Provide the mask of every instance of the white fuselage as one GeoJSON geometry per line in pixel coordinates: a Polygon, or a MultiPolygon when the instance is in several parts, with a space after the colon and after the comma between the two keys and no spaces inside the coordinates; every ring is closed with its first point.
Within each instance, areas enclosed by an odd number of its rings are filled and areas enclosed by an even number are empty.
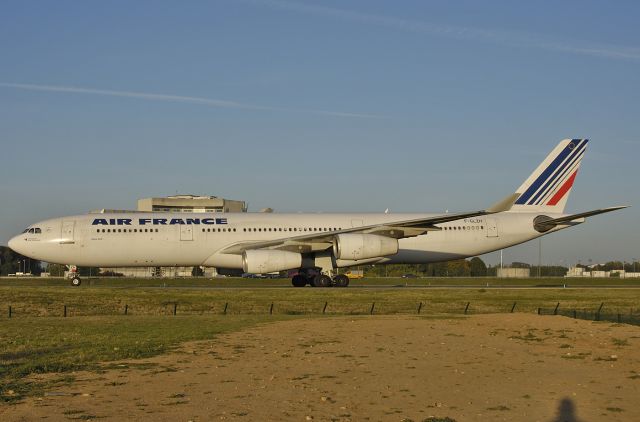
{"type": "MultiPolygon", "coordinates": [[[[238,213],[115,213],[111,214],[90,214],[46,220],[29,227],[41,229],[33,233],[26,231],[10,240],[9,247],[23,255],[46,262],[98,267],[171,266],[207,266],[223,268],[242,268],[242,255],[220,254],[221,250],[241,242],[272,240],[404,220],[427,218],[436,214],[294,214],[238,213]]],[[[532,220],[541,213],[505,212],[496,214],[460,220],[437,225],[441,230],[414,237],[399,240],[398,254],[357,261],[337,260],[335,266],[342,267],[367,263],[424,263],[444,261],[474,256],[522,243],[543,235],[534,229],[532,220]]],[[[559,226],[546,233],[559,230],[567,226],[559,226]]]]}

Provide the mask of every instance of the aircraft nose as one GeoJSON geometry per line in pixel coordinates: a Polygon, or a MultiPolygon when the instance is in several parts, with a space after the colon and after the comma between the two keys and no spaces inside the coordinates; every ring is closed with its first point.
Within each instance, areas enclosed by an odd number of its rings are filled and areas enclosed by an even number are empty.
{"type": "Polygon", "coordinates": [[[19,249],[20,241],[21,241],[20,236],[16,236],[12,238],[11,238],[8,243],[9,248],[16,252],[20,253],[19,249]]]}

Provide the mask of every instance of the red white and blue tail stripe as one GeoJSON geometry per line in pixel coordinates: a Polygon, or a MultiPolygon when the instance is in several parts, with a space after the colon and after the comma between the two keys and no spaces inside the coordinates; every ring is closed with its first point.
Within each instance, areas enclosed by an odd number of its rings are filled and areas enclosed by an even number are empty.
{"type": "Polygon", "coordinates": [[[562,213],[564,209],[583,157],[585,153],[588,139],[566,139],[561,141],[516,192],[520,195],[513,206],[512,211],[541,211],[562,213]]]}

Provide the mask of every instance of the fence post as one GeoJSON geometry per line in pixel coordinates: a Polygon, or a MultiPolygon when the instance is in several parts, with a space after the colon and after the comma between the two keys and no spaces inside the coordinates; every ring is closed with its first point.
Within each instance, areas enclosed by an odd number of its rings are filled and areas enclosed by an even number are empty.
{"type": "Polygon", "coordinates": [[[63,316],[66,317],[67,317],[67,305],[64,305],[63,310],[63,316]]]}
{"type": "Polygon", "coordinates": [[[577,312],[574,308],[573,313],[573,318],[576,319],[577,317],[577,312]]]}
{"type": "Polygon", "coordinates": [[[128,315],[128,304],[125,304],[124,313],[124,315],[128,315]]]}
{"type": "Polygon", "coordinates": [[[470,306],[470,302],[467,302],[464,312],[464,314],[467,314],[469,306],[470,306]]]}
{"type": "Polygon", "coordinates": [[[541,315],[541,309],[539,306],[537,309],[537,314],[540,315],[541,315]]]}
{"type": "Polygon", "coordinates": [[[270,316],[273,312],[273,309],[274,305],[275,304],[271,303],[269,312],[270,316]]]}
{"type": "Polygon", "coordinates": [[[558,310],[560,303],[561,302],[558,302],[554,310],[554,315],[557,315],[558,314],[558,310]]]}
{"type": "Polygon", "coordinates": [[[322,314],[325,314],[328,304],[328,302],[325,302],[324,306],[323,307],[322,314]]]}
{"type": "Polygon", "coordinates": [[[227,314],[228,302],[226,302],[224,307],[223,314],[227,315],[225,314],[227,314]]]}
{"type": "Polygon", "coordinates": [[[600,317],[601,311],[604,305],[604,302],[602,302],[596,314],[595,320],[598,321],[600,321],[600,317]]]}
{"type": "Polygon", "coordinates": [[[375,302],[373,302],[370,310],[370,315],[373,315],[375,307],[375,302]]]}
{"type": "Polygon", "coordinates": [[[511,309],[511,313],[514,313],[514,311],[516,307],[517,302],[514,302],[512,307],[511,309]]]}
{"type": "Polygon", "coordinates": [[[417,312],[419,314],[421,313],[421,309],[423,305],[422,301],[421,303],[420,301],[417,312]]]}
{"type": "Polygon", "coordinates": [[[621,320],[621,315],[618,311],[617,318],[617,322],[619,323],[623,322],[621,320]]]}
{"type": "Polygon", "coordinates": [[[176,316],[177,314],[177,303],[174,303],[173,315],[176,316]]]}
{"type": "Polygon", "coordinates": [[[13,307],[9,306],[8,311],[8,317],[11,318],[12,316],[12,308],[13,307]]]}

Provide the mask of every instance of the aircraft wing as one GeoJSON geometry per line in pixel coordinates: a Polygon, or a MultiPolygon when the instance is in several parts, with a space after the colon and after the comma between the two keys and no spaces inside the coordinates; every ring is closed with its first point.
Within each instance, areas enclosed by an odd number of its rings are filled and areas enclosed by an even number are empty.
{"type": "Polygon", "coordinates": [[[547,218],[538,220],[534,224],[535,229],[542,233],[550,230],[559,225],[569,224],[573,222],[578,223],[582,223],[585,218],[626,208],[629,206],[615,206],[606,208],[589,211],[556,218],[547,218]]]}
{"type": "Polygon", "coordinates": [[[227,254],[242,254],[245,250],[266,249],[274,249],[305,253],[325,250],[332,246],[334,238],[337,234],[354,233],[373,234],[400,239],[424,234],[430,231],[437,231],[442,229],[434,225],[457,220],[508,211],[518,198],[520,194],[512,194],[485,210],[459,213],[448,213],[426,218],[388,222],[372,225],[349,228],[328,232],[323,232],[277,239],[266,241],[242,242],[229,246],[217,252],[227,254]]]}

